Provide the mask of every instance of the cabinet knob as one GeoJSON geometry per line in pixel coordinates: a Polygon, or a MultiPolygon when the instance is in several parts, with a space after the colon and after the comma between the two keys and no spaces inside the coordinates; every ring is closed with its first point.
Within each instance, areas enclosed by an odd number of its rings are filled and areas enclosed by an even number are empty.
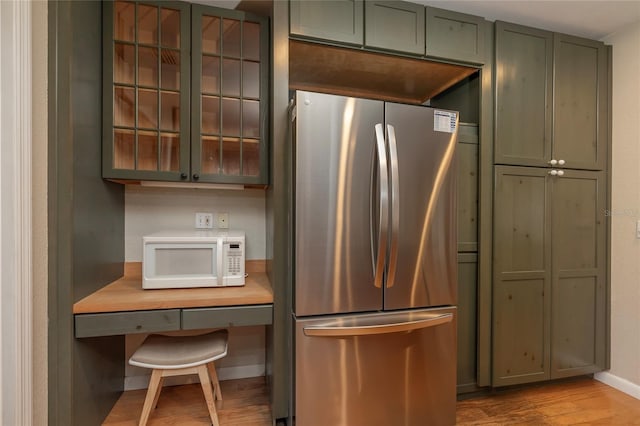
{"type": "Polygon", "coordinates": [[[183,173],[180,174],[180,178],[183,180],[187,179],[188,175],[187,174],[183,172],[183,173]]]}
{"type": "Polygon", "coordinates": [[[556,170],[552,170],[548,172],[548,174],[554,176],[558,175],[559,172],[556,170]]]}
{"type": "Polygon", "coordinates": [[[558,164],[562,166],[563,165],[565,164],[565,160],[561,159],[558,161],[558,164]]]}
{"type": "Polygon", "coordinates": [[[562,170],[558,170],[557,173],[558,176],[562,176],[564,175],[564,171],[562,170]]]}
{"type": "Polygon", "coordinates": [[[199,174],[193,174],[193,180],[198,180],[199,178],[199,174]]]}
{"type": "Polygon", "coordinates": [[[558,161],[554,159],[551,159],[548,163],[553,166],[559,163],[558,162],[558,161]]]}

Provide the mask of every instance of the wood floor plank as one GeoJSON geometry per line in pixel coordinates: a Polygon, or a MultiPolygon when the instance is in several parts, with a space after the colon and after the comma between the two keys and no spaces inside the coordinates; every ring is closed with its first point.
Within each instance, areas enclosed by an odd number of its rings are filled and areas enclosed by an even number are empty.
{"type": "Polygon", "coordinates": [[[497,391],[490,395],[458,402],[457,409],[457,425],[517,425],[521,424],[554,425],[640,425],[640,401],[593,379],[586,378],[571,381],[503,391],[497,391]]]}
{"type": "MultiPolygon", "coordinates": [[[[619,391],[592,379],[583,379],[566,382],[538,385],[527,388],[494,391],[491,395],[460,401],[457,405],[457,425],[503,426],[508,425],[632,425],[640,426],[640,401],[619,391]]],[[[224,400],[216,405],[221,426],[268,426],[272,425],[267,386],[264,377],[226,381],[220,382],[224,400]]],[[[198,384],[163,388],[157,407],[151,414],[148,426],[191,426],[210,425],[204,397],[198,384]]],[[[146,390],[125,391],[103,424],[107,426],[136,426],[141,412],[146,390]]]]}

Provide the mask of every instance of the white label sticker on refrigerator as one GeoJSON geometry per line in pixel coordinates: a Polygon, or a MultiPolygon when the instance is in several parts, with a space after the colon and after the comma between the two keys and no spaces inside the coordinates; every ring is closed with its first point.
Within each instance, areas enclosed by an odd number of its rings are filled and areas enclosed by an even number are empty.
{"type": "Polygon", "coordinates": [[[445,132],[450,133],[454,133],[456,129],[456,123],[457,113],[448,111],[434,110],[434,131],[445,132]]]}

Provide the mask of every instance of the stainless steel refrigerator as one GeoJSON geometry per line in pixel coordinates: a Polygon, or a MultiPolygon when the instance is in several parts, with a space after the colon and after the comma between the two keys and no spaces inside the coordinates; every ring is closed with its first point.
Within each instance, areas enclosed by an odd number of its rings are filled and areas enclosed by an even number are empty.
{"type": "Polygon", "coordinates": [[[294,386],[295,421],[298,426],[400,426],[451,425],[455,423],[456,383],[456,294],[457,273],[455,167],[455,151],[458,122],[457,113],[425,107],[301,91],[297,91],[291,119],[294,156],[294,285],[293,306],[295,363],[294,386]]]}

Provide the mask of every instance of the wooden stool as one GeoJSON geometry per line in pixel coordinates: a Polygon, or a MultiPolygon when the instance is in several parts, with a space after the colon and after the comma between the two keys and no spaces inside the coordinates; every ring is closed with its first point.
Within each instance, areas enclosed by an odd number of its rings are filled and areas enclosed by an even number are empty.
{"type": "Polygon", "coordinates": [[[194,374],[198,374],[211,420],[214,426],[219,426],[212,389],[212,384],[215,389],[215,399],[222,400],[219,383],[213,362],[227,355],[228,330],[219,330],[208,334],[192,336],[175,336],[153,335],[148,336],[128,361],[131,365],[153,369],[140,420],[138,425],[145,426],[152,410],[156,406],[161,390],[164,377],[194,374]]]}

